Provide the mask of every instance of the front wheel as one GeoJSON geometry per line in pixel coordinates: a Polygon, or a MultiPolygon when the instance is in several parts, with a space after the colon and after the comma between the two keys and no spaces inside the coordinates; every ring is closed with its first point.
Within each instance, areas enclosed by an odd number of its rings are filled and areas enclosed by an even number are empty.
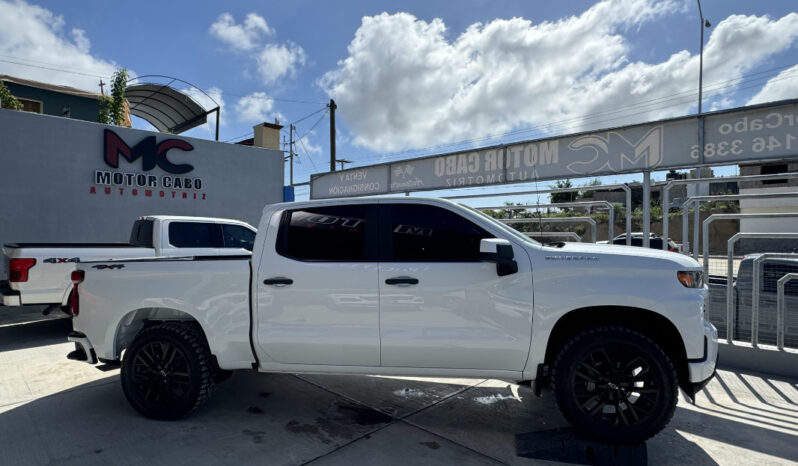
{"type": "Polygon", "coordinates": [[[677,377],[673,365],[661,348],[648,338],[638,332],[623,327],[607,326],[582,331],[567,342],[559,352],[553,366],[553,377],[556,399],[565,418],[583,435],[600,441],[618,444],[637,444],[643,442],[663,429],[673,415],[678,397],[677,377]]]}
{"type": "Polygon", "coordinates": [[[188,324],[173,322],[166,322],[146,328],[138,335],[127,350],[122,362],[121,380],[124,393],[129,402],[138,412],[147,417],[162,420],[170,420],[184,417],[197,409],[209,399],[214,387],[211,356],[203,336],[188,324]]]}

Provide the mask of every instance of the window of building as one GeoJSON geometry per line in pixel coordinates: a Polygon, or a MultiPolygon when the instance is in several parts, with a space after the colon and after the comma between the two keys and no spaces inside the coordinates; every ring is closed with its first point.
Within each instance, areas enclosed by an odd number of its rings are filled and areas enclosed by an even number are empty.
{"type": "Polygon", "coordinates": [[[392,204],[384,207],[384,213],[387,217],[387,223],[390,227],[386,240],[386,253],[380,256],[386,256],[386,260],[397,262],[472,262],[479,261],[479,247],[481,239],[494,237],[467,219],[448,210],[433,206],[405,204],[392,204]]]}
{"type": "Polygon", "coordinates": [[[374,234],[367,234],[375,225],[368,219],[373,217],[373,207],[368,205],[343,205],[288,211],[284,213],[277,239],[277,252],[286,257],[304,261],[322,261],[347,262],[376,261],[376,238],[374,234]]]}
{"type": "Polygon", "coordinates": [[[22,105],[22,110],[29,112],[37,113],[41,114],[42,112],[43,105],[42,101],[35,100],[22,98],[16,98],[22,105]]]}
{"type": "MultiPolygon", "coordinates": [[[[765,165],[761,166],[760,174],[764,175],[779,174],[785,173],[789,170],[787,164],[772,164],[770,165],[765,165]]],[[[762,180],[762,185],[784,184],[788,182],[788,179],[775,179],[771,180],[762,180]]]]}

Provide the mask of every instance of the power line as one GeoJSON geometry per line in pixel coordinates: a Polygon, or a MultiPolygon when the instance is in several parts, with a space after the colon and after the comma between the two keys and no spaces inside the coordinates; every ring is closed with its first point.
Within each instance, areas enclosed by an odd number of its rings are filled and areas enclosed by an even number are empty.
{"type": "Polygon", "coordinates": [[[18,65],[42,69],[61,72],[71,74],[80,75],[89,77],[104,78],[109,78],[111,75],[102,75],[85,73],[76,71],[72,71],[68,69],[64,68],[58,68],[24,63],[10,60],[0,59],[0,63],[1,62],[9,63],[18,65]]]}
{"type": "Polygon", "coordinates": [[[236,136],[232,138],[222,141],[223,142],[230,142],[237,139],[247,136],[251,133],[251,131],[247,131],[249,132],[243,134],[239,136],[236,136]]]}
{"type": "MultiPolygon", "coordinates": [[[[310,155],[310,153],[304,145],[303,139],[324,119],[328,112],[325,112],[314,124],[314,125],[301,136],[297,139],[300,144],[304,149],[308,159],[310,160],[312,165],[313,165],[314,171],[318,171],[317,166],[316,168],[315,163],[310,155]]],[[[329,111],[326,107],[325,109],[329,111]]],[[[319,112],[314,112],[317,113],[319,112]]]]}
{"type": "MultiPolygon", "coordinates": [[[[0,62],[2,62],[54,71],[91,77],[104,78],[110,77],[110,75],[104,74],[96,74],[102,72],[98,71],[81,70],[73,68],[68,68],[61,65],[61,64],[2,54],[0,56],[11,60],[0,59],[0,62]]],[[[267,96],[263,98],[277,101],[291,103],[307,104],[312,105],[326,105],[326,102],[312,101],[296,99],[290,99],[271,96],[267,96]]],[[[224,95],[235,97],[255,97],[252,95],[243,95],[224,92],[224,95]]],[[[209,91],[206,88],[205,92],[209,91]]]]}
{"type": "Polygon", "coordinates": [[[322,120],[327,114],[329,110],[330,109],[325,109],[328,110],[328,111],[324,113],[308,131],[306,131],[304,135],[299,138],[300,140],[309,134],[322,120]]]}
{"type": "Polygon", "coordinates": [[[297,120],[291,122],[288,124],[296,124],[309,118],[312,116],[317,114],[323,111],[328,110],[328,107],[325,106],[309,114],[304,116],[297,120]]]}
{"type": "Polygon", "coordinates": [[[297,139],[305,152],[305,154],[312,165],[314,170],[314,172],[318,172],[318,170],[313,159],[310,154],[310,153],[304,145],[304,143],[302,139],[297,139]]]}

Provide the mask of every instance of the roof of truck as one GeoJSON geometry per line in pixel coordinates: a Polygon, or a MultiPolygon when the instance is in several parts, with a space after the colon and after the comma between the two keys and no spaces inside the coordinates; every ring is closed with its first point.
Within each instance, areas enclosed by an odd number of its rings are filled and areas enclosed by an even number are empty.
{"type": "Polygon", "coordinates": [[[139,218],[139,220],[175,220],[199,222],[218,223],[232,223],[246,225],[251,227],[252,226],[242,220],[224,218],[214,217],[183,216],[168,215],[147,215],[139,218]]]}

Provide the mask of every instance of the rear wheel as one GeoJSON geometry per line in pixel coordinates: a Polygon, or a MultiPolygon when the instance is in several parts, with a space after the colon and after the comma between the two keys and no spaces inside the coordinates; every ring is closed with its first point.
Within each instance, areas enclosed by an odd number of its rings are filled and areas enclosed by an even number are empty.
{"type": "Polygon", "coordinates": [[[174,322],[167,322],[144,329],[134,340],[126,352],[122,362],[121,377],[123,390],[127,399],[138,412],[147,417],[155,419],[168,420],[184,417],[197,409],[209,399],[214,387],[211,356],[204,338],[189,324],[174,322]]]}
{"type": "Polygon", "coordinates": [[[678,396],[677,379],[673,365],[663,351],[652,341],[638,332],[622,327],[597,327],[582,331],[567,342],[560,351],[554,363],[553,381],[558,404],[565,418],[581,433],[596,440],[613,443],[638,444],[657,434],[668,423],[674,412],[678,396]]]}

